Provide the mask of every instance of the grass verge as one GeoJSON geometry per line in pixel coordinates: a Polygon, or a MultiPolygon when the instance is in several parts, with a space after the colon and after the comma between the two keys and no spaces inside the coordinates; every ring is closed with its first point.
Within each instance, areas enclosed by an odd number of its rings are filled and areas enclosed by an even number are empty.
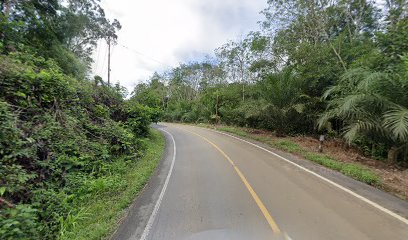
{"type": "MultiPolygon", "coordinates": [[[[261,136],[247,132],[239,128],[230,126],[221,126],[215,128],[217,130],[234,134],[235,135],[259,141],[265,143],[274,148],[278,149],[299,155],[304,158],[319,164],[326,167],[340,172],[345,175],[370,185],[377,186],[381,186],[381,177],[371,170],[359,164],[351,163],[346,163],[338,161],[334,159],[326,154],[318,153],[306,150],[294,142],[289,139],[281,139],[277,140],[270,137],[265,136],[261,136]]],[[[214,129],[214,125],[200,124],[201,126],[214,129]]]]}
{"type": "Polygon", "coordinates": [[[89,183],[89,186],[93,186],[96,190],[86,201],[82,206],[82,210],[61,222],[62,228],[64,232],[59,239],[104,239],[108,238],[116,228],[119,220],[123,215],[125,211],[145,185],[156,168],[163,154],[165,142],[164,137],[158,130],[152,129],[150,136],[146,141],[146,148],[145,153],[141,158],[136,161],[117,160],[112,167],[111,174],[105,177],[97,179],[89,183]]]}

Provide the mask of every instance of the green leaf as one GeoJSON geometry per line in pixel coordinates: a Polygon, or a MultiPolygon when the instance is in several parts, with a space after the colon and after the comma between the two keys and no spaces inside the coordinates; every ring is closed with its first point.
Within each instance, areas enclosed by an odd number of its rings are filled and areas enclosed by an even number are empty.
{"type": "Polygon", "coordinates": [[[20,97],[25,98],[26,96],[26,94],[22,92],[16,92],[15,95],[20,97]]]}
{"type": "Polygon", "coordinates": [[[0,187],[0,196],[3,196],[6,191],[6,187],[0,187]]]}
{"type": "Polygon", "coordinates": [[[394,138],[404,142],[404,141],[408,141],[408,109],[404,108],[401,106],[388,111],[384,114],[384,127],[388,129],[392,132],[394,138]]]}

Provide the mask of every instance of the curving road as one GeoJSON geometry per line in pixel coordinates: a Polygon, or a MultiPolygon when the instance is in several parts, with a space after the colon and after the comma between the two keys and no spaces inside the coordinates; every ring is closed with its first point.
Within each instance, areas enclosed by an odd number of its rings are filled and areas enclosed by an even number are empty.
{"type": "Polygon", "coordinates": [[[388,194],[306,161],[298,159],[291,155],[271,149],[261,144],[244,141],[232,136],[206,129],[190,126],[169,124],[154,126],[165,133],[167,143],[166,154],[158,169],[143,192],[137,199],[111,239],[181,239],[287,239],[300,240],[309,239],[313,240],[344,239],[408,239],[408,203],[388,194]]]}

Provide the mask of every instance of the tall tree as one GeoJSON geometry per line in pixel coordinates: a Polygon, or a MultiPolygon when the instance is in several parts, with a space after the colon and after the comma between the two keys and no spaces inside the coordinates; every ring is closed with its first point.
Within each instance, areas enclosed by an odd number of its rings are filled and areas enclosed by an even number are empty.
{"type": "Polygon", "coordinates": [[[253,74],[249,70],[250,65],[249,52],[249,46],[248,42],[244,41],[235,42],[231,41],[226,44],[216,50],[216,54],[227,73],[227,77],[229,81],[236,82],[240,82],[242,86],[242,100],[245,101],[245,85],[246,85],[253,80],[253,74]]]}

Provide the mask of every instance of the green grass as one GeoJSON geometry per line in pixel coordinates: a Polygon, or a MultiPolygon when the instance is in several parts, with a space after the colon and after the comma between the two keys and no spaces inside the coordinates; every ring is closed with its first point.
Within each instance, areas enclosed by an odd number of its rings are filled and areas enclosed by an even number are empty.
{"type": "MultiPolygon", "coordinates": [[[[221,127],[217,127],[216,129],[221,131],[230,133],[234,134],[238,136],[250,138],[255,140],[265,142],[270,140],[270,138],[262,136],[251,135],[251,134],[241,129],[235,127],[229,126],[219,126],[221,127]]],[[[214,125],[204,125],[204,127],[209,127],[214,125]]]]}
{"type": "Polygon", "coordinates": [[[276,141],[271,141],[270,144],[271,145],[282,150],[293,153],[301,153],[305,152],[305,150],[297,144],[290,140],[278,140],[276,141]]]}
{"type": "Polygon", "coordinates": [[[377,174],[361,165],[352,163],[345,163],[337,161],[330,157],[324,154],[312,153],[309,152],[304,155],[305,158],[312,161],[329,168],[340,172],[347,176],[348,176],[371,185],[379,186],[381,181],[379,176],[377,174]]]}
{"type": "Polygon", "coordinates": [[[246,137],[248,136],[248,133],[244,131],[237,128],[226,126],[221,126],[223,127],[219,127],[216,129],[222,131],[232,133],[239,136],[246,137]]]}
{"type": "MultiPolygon", "coordinates": [[[[376,173],[369,169],[365,167],[358,164],[352,163],[344,163],[336,160],[326,154],[324,154],[306,150],[294,142],[289,139],[276,140],[263,136],[257,136],[249,133],[239,128],[234,127],[230,126],[221,126],[216,128],[217,130],[234,134],[239,136],[248,138],[256,140],[267,144],[275,148],[292,153],[297,154],[309,160],[331,169],[338,171],[347,176],[365,183],[376,186],[381,186],[381,179],[376,173]]],[[[209,127],[213,128],[213,125],[201,125],[199,126],[209,127]]]]}
{"type": "Polygon", "coordinates": [[[329,168],[334,170],[341,171],[343,167],[343,163],[340,162],[335,160],[328,156],[323,154],[315,153],[308,152],[303,156],[307,159],[312,161],[329,168]]]}
{"type": "Polygon", "coordinates": [[[117,161],[112,167],[111,175],[101,178],[89,182],[85,188],[92,189],[93,193],[91,197],[82,205],[82,210],[78,213],[63,220],[61,224],[63,231],[63,235],[59,238],[64,239],[105,239],[109,237],[116,228],[119,220],[123,215],[127,207],[133,202],[135,198],[145,185],[157,166],[163,153],[165,143],[164,138],[159,131],[152,129],[150,137],[146,141],[146,150],[144,156],[134,162],[124,161],[117,161]]]}

